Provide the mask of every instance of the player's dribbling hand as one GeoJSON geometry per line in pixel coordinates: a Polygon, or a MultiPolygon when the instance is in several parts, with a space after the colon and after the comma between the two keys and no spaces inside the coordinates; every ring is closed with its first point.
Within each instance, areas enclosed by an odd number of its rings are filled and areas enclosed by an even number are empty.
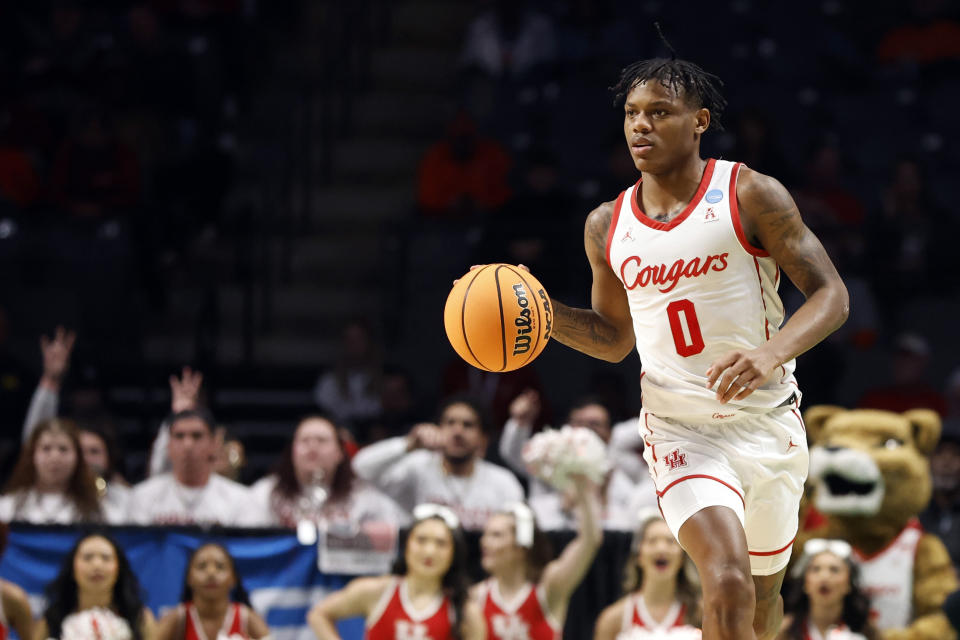
{"type": "Polygon", "coordinates": [[[442,431],[437,425],[430,423],[419,423],[412,428],[407,437],[407,450],[411,451],[416,449],[437,450],[443,446],[444,440],[442,431]]]}
{"type": "Polygon", "coordinates": [[[761,348],[745,351],[731,351],[713,362],[706,372],[707,378],[706,388],[711,389],[716,384],[716,399],[723,404],[733,400],[741,400],[747,397],[766,382],[780,363],[761,348]]]}

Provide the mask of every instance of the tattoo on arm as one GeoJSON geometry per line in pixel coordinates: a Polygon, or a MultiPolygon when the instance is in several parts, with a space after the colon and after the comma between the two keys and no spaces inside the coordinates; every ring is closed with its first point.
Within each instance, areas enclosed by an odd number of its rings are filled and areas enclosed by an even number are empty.
{"type": "Polygon", "coordinates": [[[593,351],[598,347],[610,347],[618,344],[618,334],[615,328],[605,321],[593,310],[572,308],[561,304],[556,304],[554,319],[557,326],[556,335],[559,341],[571,347],[588,353],[593,351]]]}
{"type": "Polygon", "coordinates": [[[585,243],[588,247],[588,253],[591,248],[600,254],[605,256],[606,252],[606,243],[610,225],[612,220],[613,208],[607,203],[599,207],[592,212],[588,218],[585,227],[585,243]]]}

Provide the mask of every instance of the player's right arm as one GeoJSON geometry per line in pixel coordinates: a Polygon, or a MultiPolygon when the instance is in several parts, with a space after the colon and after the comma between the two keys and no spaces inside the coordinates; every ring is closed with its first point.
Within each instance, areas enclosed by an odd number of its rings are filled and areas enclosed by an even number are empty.
{"type": "Polygon", "coordinates": [[[590,356],[612,362],[619,362],[631,352],[635,345],[635,337],[626,293],[621,282],[606,261],[606,241],[613,215],[614,202],[605,202],[592,211],[586,221],[584,233],[585,250],[592,270],[591,309],[572,308],[554,300],[554,328],[552,337],[564,344],[590,356]]]}
{"type": "Polygon", "coordinates": [[[342,589],[333,593],[312,607],[307,616],[309,625],[319,640],[341,640],[336,628],[336,621],[343,619],[361,616],[366,618],[377,604],[391,580],[392,576],[353,579],[342,589]]]}

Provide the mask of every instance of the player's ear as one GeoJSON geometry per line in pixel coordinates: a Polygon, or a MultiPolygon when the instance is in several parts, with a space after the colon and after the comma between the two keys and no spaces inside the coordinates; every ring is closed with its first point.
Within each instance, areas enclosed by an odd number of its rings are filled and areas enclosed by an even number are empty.
{"type": "Polygon", "coordinates": [[[695,116],[696,123],[695,128],[696,133],[702,134],[708,130],[711,120],[711,116],[709,110],[705,106],[696,111],[695,116]]]}

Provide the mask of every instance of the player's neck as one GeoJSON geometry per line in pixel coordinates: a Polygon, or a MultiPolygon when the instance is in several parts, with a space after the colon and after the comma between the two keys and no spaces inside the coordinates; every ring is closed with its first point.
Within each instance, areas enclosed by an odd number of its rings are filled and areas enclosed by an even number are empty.
{"type": "Polygon", "coordinates": [[[666,172],[655,174],[644,172],[640,193],[641,200],[638,204],[649,217],[654,218],[661,216],[671,218],[684,208],[693,198],[697,191],[708,163],[697,155],[692,155],[689,160],[666,172]]]}
{"type": "Polygon", "coordinates": [[[811,602],[809,618],[812,624],[818,628],[823,635],[831,625],[837,624],[842,619],[843,601],[830,604],[818,604],[811,602]]]}

